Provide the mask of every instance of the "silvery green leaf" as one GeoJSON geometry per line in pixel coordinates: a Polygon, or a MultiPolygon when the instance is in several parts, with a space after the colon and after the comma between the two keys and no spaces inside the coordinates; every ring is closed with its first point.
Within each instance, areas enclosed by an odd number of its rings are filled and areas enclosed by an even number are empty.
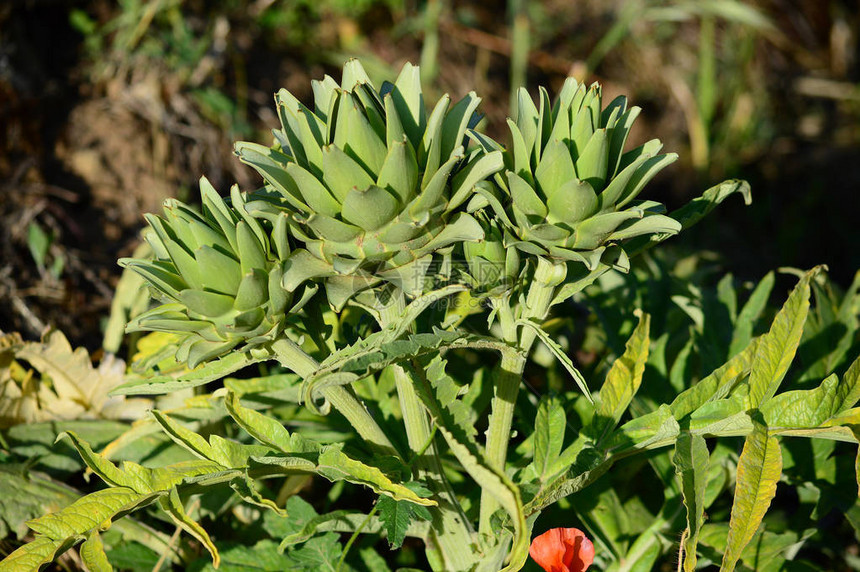
{"type": "Polygon", "coordinates": [[[369,84],[358,84],[354,92],[360,101],[366,118],[380,140],[385,141],[386,137],[385,112],[384,104],[379,95],[369,84]]]}
{"type": "Polygon", "coordinates": [[[524,235],[530,240],[534,240],[543,244],[557,244],[563,242],[570,234],[566,229],[550,224],[541,224],[528,228],[524,235]]]}
{"type": "Polygon", "coordinates": [[[182,278],[193,288],[203,289],[203,281],[202,270],[193,256],[184,248],[172,240],[168,239],[162,242],[169,254],[171,262],[173,263],[182,278]]]}
{"type": "Polygon", "coordinates": [[[391,221],[399,211],[398,199],[386,190],[372,184],[366,188],[353,188],[344,198],[342,215],[345,220],[367,231],[376,230],[391,221]]]}
{"type": "Polygon", "coordinates": [[[474,92],[469,92],[466,96],[454,105],[445,116],[441,128],[441,158],[445,160],[449,159],[456,148],[462,145],[466,131],[481,100],[474,92]]]}
{"type": "Polygon", "coordinates": [[[549,137],[549,143],[555,142],[562,143],[568,148],[571,138],[571,110],[569,106],[569,101],[565,102],[565,99],[571,99],[574,93],[566,89],[570,84],[566,81],[553,109],[553,125],[549,137]]]}
{"type": "Polygon", "coordinates": [[[477,183],[486,179],[504,168],[503,156],[501,151],[495,151],[484,155],[477,159],[471,162],[454,176],[452,182],[452,195],[448,206],[448,210],[456,209],[460,205],[468,199],[477,183]]]}
{"type": "Polygon", "coordinates": [[[376,132],[362,111],[354,95],[347,93],[341,103],[340,111],[346,114],[338,116],[339,121],[346,120],[346,124],[337,126],[338,133],[346,133],[343,140],[336,136],[335,144],[342,148],[345,152],[358,162],[370,173],[378,173],[384,161],[386,154],[386,146],[384,141],[376,132]]]}
{"type": "Polygon", "coordinates": [[[240,221],[237,225],[237,247],[242,275],[246,275],[253,270],[265,271],[268,264],[264,247],[259,241],[257,236],[253,233],[244,221],[240,221]]]}
{"type": "Polygon", "coordinates": [[[188,367],[194,369],[199,365],[212,359],[223,355],[231,351],[239,343],[239,339],[222,342],[209,341],[199,338],[188,346],[186,355],[182,355],[177,351],[177,358],[188,363],[188,367]]]}
{"type": "Polygon", "coordinates": [[[528,217],[536,217],[536,221],[545,219],[548,213],[546,205],[537,194],[532,186],[518,175],[512,172],[508,172],[507,177],[512,200],[515,207],[528,217]]]}
{"type": "Polygon", "coordinates": [[[329,191],[313,174],[294,163],[290,163],[286,167],[283,177],[281,181],[290,194],[301,197],[305,203],[298,203],[297,206],[302,205],[305,212],[316,213],[329,216],[337,216],[340,211],[340,204],[329,191]]]}
{"type": "Polygon", "coordinates": [[[341,88],[345,90],[352,90],[357,84],[362,83],[370,84],[372,87],[372,82],[358,59],[351,58],[344,64],[341,84],[341,88]]]}
{"type": "Polygon", "coordinates": [[[249,310],[265,304],[269,299],[269,295],[268,284],[269,280],[267,274],[262,269],[252,269],[244,275],[239,285],[235,298],[234,305],[237,310],[242,311],[249,310]]]}
{"type": "MultiPolygon", "coordinates": [[[[247,194],[240,191],[239,186],[235,184],[230,188],[231,204],[234,211],[238,213],[240,217],[257,238],[260,244],[264,249],[268,250],[268,235],[261,225],[259,220],[251,215],[246,208],[247,194]]],[[[235,252],[238,252],[238,244],[235,252]]]]}
{"type": "Polygon", "coordinates": [[[234,294],[241,278],[241,268],[239,263],[231,257],[211,247],[203,245],[195,253],[195,258],[200,266],[205,269],[203,280],[204,287],[223,294],[234,294]]]}
{"type": "MultiPolygon", "coordinates": [[[[304,187],[303,183],[297,183],[290,174],[290,165],[295,165],[296,168],[301,169],[297,164],[289,162],[286,157],[276,151],[260,145],[244,142],[237,142],[234,146],[235,151],[241,161],[257,170],[265,181],[272,186],[295,207],[306,213],[309,209],[302,194],[304,187]]],[[[227,224],[233,229],[236,221],[232,218],[226,218],[222,212],[213,211],[223,231],[227,224]]],[[[235,229],[232,233],[234,238],[231,242],[235,247],[235,229]]],[[[228,240],[231,235],[227,234],[228,240]]],[[[308,173],[309,178],[313,176],[308,173]]]]}
{"type": "Polygon", "coordinates": [[[589,182],[594,189],[603,189],[607,177],[608,159],[608,147],[609,143],[605,129],[597,129],[589,140],[577,159],[575,165],[577,175],[581,180],[589,182]]]}
{"type": "Polygon", "coordinates": [[[342,203],[353,189],[366,189],[374,184],[374,180],[365,169],[334,144],[323,148],[324,179],[327,186],[335,197],[342,203]]]}
{"type": "Polygon", "coordinates": [[[652,157],[657,155],[663,147],[662,142],[658,139],[653,139],[631,150],[626,152],[621,155],[618,169],[623,170],[641,156],[646,155],[652,157]]]}
{"type": "Polygon", "coordinates": [[[615,210],[617,204],[622,197],[632,194],[627,189],[629,183],[641,165],[652,156],[648,155],[642,155],[620,172],[614,176],[606,187],[601,193],[599,198],[602,210],[615,210]]]}
{"type": "Polygon", "coordinates": [[[394,89],[390,93],[391,100],[397,111],[397,116],[413,147],[417,149],[421,142],[421,138],[425,131],[427,122],[425,105],[421,89],[420,75],[419,68],[407,62],[402,69],[395,83],[394,89]]]}
{"type": "Polygon", "coordinates": [[[379,172],[376,184],[380,187],[389,191],[398,197],[402,206],[408,204],[416,194],[419,174],[417,160],[410,144],[404,140],[390,144],[387,156],[379,172]]]}
{"type": "Polygon", "coordinates": [[[403,265],[377,272],[378,276],[395,285],[408,296],[418,296],[422,293],[425,286],[425,279],[426,273],[432,262],[432,255],[429,254],[403,265]]]}
{"type": "Polygon", "coordinates": [[[513,161],[511,168],[513,172],[529,181],[531,178],[531,149],[526,145],[524,137],[518,125],[508,118],[507,122],[511,133],[513,161]]]}
{"type": "Polygon", "coordinates": [[[383,99],[385,108],[386,120],[386,128],[385,137],[386,145],[390,147],[396,143],[404,141],[411,145],[414,153],[414,144],[407,134],[402,122],[402,118],[398,113],[397,106],[395,102],[395,94],[393,92],[385,94],[383,99]]]}
{"type": "Polygon", "coordinates": [[[361,233],[362,229],[358,227],[328,216],[322,215],[313,215],[308,218],[307,225],[318,235],[323,239],[338,242],[347,242],[355,240],[361,233]]]}
{"type": "Polygon", "coordinates": [[[642,217],[642,212],[637,210],[627,210],[629,211],[609,212],[593,216],[579,223],[576,227],[572,247],[579,249],[594,249],[606,242],[610,235],[624,222],[630,219],[642,217]]]}
{"type": "Polygon", "coordinates": [[[336,81],[327,74],[323,80],[313,80],[311,84],[314,97],[315,115],[325,122],[330,108],[334,93],[338,86],[336,81]]]}
{"type": "Polygon", "coordinates": [[[583,263],[590,272],[598,268],[604,249],[602,246],[590,251],[577,251],[566,248],[555,246],[549,246],[548,249],[550,256],[573,262],[583,263]]]}
{"type": "Polygon", "coordinates": [[[184,280],[178,276],[173,272],[169,271],[162,265],[152,262],[141,260],[126,258],[118,260],[121,266],[130,268],[142,276],[162,293],[178,301],[180,291],[188,287],[184,280]]]}
{"type": "Polygon", "coordinates": [[[664,215],[650,215],[640,219],[611,234],[609,240],[622,240],[642,235],[661,234],[665,234],[674,235],[681,231],[682,227],[675,219],[664,215]]]}
{"type": "Polygon", "coordinates": [[[282,261],[288,257],[290,252],[288,228],[288,215],[282,212],[278,216],[273,224],[272,243],[277,258],[282,261]]]}
{"type": "MultiPolygon", "coordinates": [[[[577,158],[583,154],[597,127],[591,108],[585,105],[577,109],[571,109],[575,114],[571,122],[570,131],[570,145],[573,156],[577,158]]],[[[591,95],[592,91],[590,89],[585,95],[591,95]]]]}
{"type": "Polygon", "coordinates": [[[587,218],[596,212],[598,208],[598,200],[594,189],[589,182],[573,177],[565,181],[548,193],[546,203],[548,208],[547,221],[554,224],[559,223],[573,225],[587,218]]]}
{"type": "MultiPolygon", "coordinates": [[[[517,92],[517,111],[516,124],[521,134],[525,149],[530,153],[534,148],[540,126],[540,115],[526,88],[520,87],[517,92]]],[[[531,158],[526,163],[527,167],[531,158]]]]}
{"type": "Polygon", "coordinates": [[[539,89],[539,100],[540,98],[538,128],[534,145],[534,156],[531,164],[538,165],[541,160],[552,129],[553,116],[552,111],[552,106],[546,89],[541,86],[539,89]]]}
{"type": "MultiPolygon", "coordinates": [[[[424,168],[424,176],[422,180],[422,188],[426,187],[435,173],[443,162],[441,153],[442,135],[442,125],[450,103],[450,98],[446,93],[436,104],[428,120],[426,129],[417,153],[418,161],[424,168]]],[[[446,162],[451,157],[445,157],[446,162]]]]}
{"type": "Polygon", "coordinates": [[[297,249],[291,253],[289,257],[284,263],[284,271],[282,283],[283,287],[289,292],[293,292],[303,283],[309,280],[335,275],[335,273],[331,265],[310,254],[307,250],[301,249],[297,249]]]}
{"type": "Polygon", "coordinates": [[[483,240],[484,236],[484,232],[479,223],[470,215],[466,213],[458,213],[453,219],[448,222],[439,234],[434,237],[423,247],[416,250],[416,257],[458,242],[483,240]]]}
{"type": "Polygon", "coordinates": [[[220,316],[232,310],[234,300],[233,296],[207,291],[187,289],[179,292],[179,300],[189,308],[193,312],[208,317],[215,317],[220,316]]]}
{"type": "Polygon", "coordinates": [[[627,98],[623,95],[619,95],[608,104],[601,112],[599,125],[608,129],[612,129],[627,110],[627,98]]]}
{"type": "Polygon", "coordinates": [[[421,220],[429,212],[433,209],[439,207],[447,187],[449,175],[459,160],[459,157],[452,157],[439,168],[426,185],[422,184],[422,189],[406,210],[413,221],[421,220]]]}
{"type": "Polygon", "coordinates": [[[535,180],[544,197],[549,196],[565,183],[576,179],[576,174],[573,162],[567,145],[560,141],[551,140],[547,145],[540,162],[535,171],[535,180]]]}
{"type": "Polygon", "coordinates": [[[635,198],[639,194],[646,184],[664,168],[678,159],[678,155],[674,153],[661,155],[647,159],[636,171],[625,188],[625,194],[618,200],[616,208],[621,208],[635,198]]]}

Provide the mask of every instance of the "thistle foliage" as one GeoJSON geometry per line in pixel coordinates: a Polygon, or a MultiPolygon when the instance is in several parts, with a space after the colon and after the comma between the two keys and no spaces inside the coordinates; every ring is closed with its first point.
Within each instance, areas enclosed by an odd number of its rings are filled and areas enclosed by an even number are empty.
{"type": "Polygon", "coordinates": [[[315,109],[311,111],[284,89],[275,96],[282,129],[274,130],[275,143],[271,148],[244,142],[236,144],[237,155],[261,174],[268,189],[280,197],[289,215],[290,233],[303,245],[290,256],[283,283],[291,291],[308,279],[323,279],[331,304],[338,308],[357,292],[381,282],[391,282],[412,296],[422,292],[425,273],[435,253],[443,253],[457,242],[483,240],[484,232],[473,216],[458,208],[471,196],[475,185],[503,167],[502,151],[465,150],[465,135],[478,121],[475,111],[481,100],[472,92],[454,105],[445,94],[430,111],[425,107],[418,68],[406,64],[394,84],[386,83],[378,91],[357,60],[346,63],[340,86],[330,77],[313,82],[315,109]]]}
{"type": "Polygon", "coordinates": [[[127,331],[157,331],[183,334],[175,357],[191,367],[235,349],[249,349],[278,338],[284,330],[288,313],[297,311],[314,291],[310,290],[293,305],[294,295],[281,286],[284,273],[284,262],[290,253],[285,214],[274,219],[274,225],[250,215],[246,206],[247,198],[233,186],[230,205],[224,201],[204,177],[200,182],[203,213],[199,213],[182,202],[170,199],[164,203],[164,216],[146,215],[151,231],[145,236],[155,253],[153,259],[122,259],[119,264],[132,268],[149,282],[154,296],[164,303],[135,318],[127,327],[127,331]]]}
{"type": "MultiPolygon", "coordinates": [[[[593,269],[609,245],[635,236],[676,234],[681,228],[677,221],[661,214],[666,209],[657,202],[635,200],[645,185],[662,169],[677,159],[676,154],[659,154],[662,145],[657,138],[629,151],[624,151],[631,128],[640,111],[638,107],[627,108],[626,97],[620,96],[603,109],[601,88],[597,83],[588,88],[569,77],[553,106],[542,87],[537,107],[524,89],[519,89],[517,121],[508,120],[512,140],[507,159],[506,172],[496,180],[510,199],[509,209],[496,209],[498,217],[506,223],[507,244],[529,254],[582,263],[593,269]]],[[[493,143],[485,141],[485,148],[493,148],[493,143]]]]}

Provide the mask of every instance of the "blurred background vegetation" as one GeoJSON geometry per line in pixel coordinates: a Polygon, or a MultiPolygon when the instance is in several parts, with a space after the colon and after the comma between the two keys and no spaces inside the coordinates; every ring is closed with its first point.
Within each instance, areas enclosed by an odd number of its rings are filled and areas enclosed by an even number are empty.
{"type": "Polygon", "coordinates": [[[11,0],[0,4],[0,324],[36,337],[46,324],[56,324],[75,341],[95,348],[117,276],[116,257],[130,254],[138,240],[142,212],[155,211],[166,196],[186,198],[204,173],[221,189],[236,181],[247,190],[259,183],[232,155],[231,142],[238,137],[267,142],[276,123],[271,96],[281,86],[310,99],[309,79],[336,72],[346,58],[358,55],[376,77],[390,77],[406,61],[419,62],[431,98],[444,91],[459,96],[474,88],[483,98],[487,129],[503,140],[511,87],[547,85],[552,93],[568,75],[603,83],[606,94],[625,93],[644,110],[637,138],[659,136],[682,160],[660,178],[653,192],[672,208],[724,177],[744,177],[753,184],[754,206],[729,205],[683,240],[686,249],[706,249],[739,278],[758,278],[769,268],[827,263],[835,280],[846,286],[860,263],[857,193],[860,182],[860,66],[858,62],[860,11],[853,0],[548,0],[455,1],[451,0],[11,0]]]}

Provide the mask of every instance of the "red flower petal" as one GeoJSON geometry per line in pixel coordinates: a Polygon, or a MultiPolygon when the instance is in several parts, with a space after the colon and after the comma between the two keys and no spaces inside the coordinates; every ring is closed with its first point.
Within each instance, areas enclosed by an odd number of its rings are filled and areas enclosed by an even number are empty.
{"type": "Polygon", "coordinates": [[[547,572],[584,572],[593,562],[595,553],[593,544],[582,531],[575,528],[554,528],[533,539],[529,553],[536,563],[547,572]]]}

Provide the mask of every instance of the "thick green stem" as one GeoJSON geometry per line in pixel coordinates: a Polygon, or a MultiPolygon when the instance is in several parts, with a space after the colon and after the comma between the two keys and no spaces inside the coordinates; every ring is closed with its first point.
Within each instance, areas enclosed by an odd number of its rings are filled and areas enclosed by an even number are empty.
{"type": "MultiPolygon", "coordinates": [[[[430,510],[433,517],[430,541],[439,552],[446,570],[467,570],[475,563],[475,555],[471,547],[473,543],[473,530],[443,473],[435,440],[433,436],[429,417],[414,388],[414,381],[406,370],[397,364],[392,368],[410,451],[415,455],[414,463],[420,477],[430,485],[437,497],[438,507],[430,510]],[[429,443],[429,454],[425,454],[429,443]]],[[[393,292],[388,304],[378,306],[381,327],[387,327],[401,316],[406,305],[402,292],[393,292]]]]}
{"type": "MultiPolygon", "coordinates": [[[[355,395],[349,387],[339,386],[332,386],[322,390],[323,396],[337,411],[341,413],[356,430],[361,437],[378,451],[385,454],[397,454],[395,449],[387,435],[377,423],[363,404],[355,395]]],[[[289,339],[283,338],[273,343],[272,347],[282,365],[290,369],[303,378],[308,377],[319,368],[319,363],[289,339]]]]}
{"type": "MultiPolygon", "coordinates": [[[[517,331],[509,304],[509,300],[505,298],[498,301],[500,305],[499,312],[504,339],[509,342],[517,342],[519,354],[503,354],[492,400],[485,454],[488,464],[499,471],[504,472],[513,419],[519,388],[527,357],[536,336],[534,330],[523,328],[517,341],[517,331]]],[[[521,316],[526,320],[542,320],[546,317],[557,286],[563,279],[566,269],[564,264],[555,264],[539,257],[533,281],[530,286],[521,316]]],[[[496,499],[486,491],[482,491],[479,521],[479,533],[491,535],[490,518],[498,507],[496,499]]]]}

